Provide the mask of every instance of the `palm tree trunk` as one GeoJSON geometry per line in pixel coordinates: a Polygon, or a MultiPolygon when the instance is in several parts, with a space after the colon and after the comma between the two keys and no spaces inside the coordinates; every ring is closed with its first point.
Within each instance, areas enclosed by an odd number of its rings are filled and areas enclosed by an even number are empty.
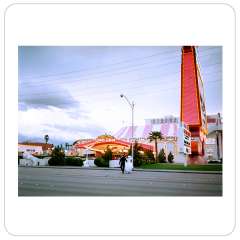
{"type": "Polygon", "coordinates": [[[156,159],[157,164],[159,161],[158,162],[158,157],[157,144],[157,140],[155,140],[155,145],[156,159]]]}

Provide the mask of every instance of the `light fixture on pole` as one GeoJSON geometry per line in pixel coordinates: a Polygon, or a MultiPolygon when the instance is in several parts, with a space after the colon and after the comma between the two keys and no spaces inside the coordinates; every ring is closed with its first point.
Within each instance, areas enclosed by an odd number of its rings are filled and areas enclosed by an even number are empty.
{"type": "Polygon", "coordinates": [[[132,166],[133,164],[133,159],[134,161],[133,154],[133,146],[134,148],[133,143],[133,119],[134,107],[134,103],[133,101],[131,105],[130,103],[126,96],[124,96],[121,92],[121,96],[120,94],[121,98],[124,97],[125,97],[129,104],[132,109],[132,166]]]}

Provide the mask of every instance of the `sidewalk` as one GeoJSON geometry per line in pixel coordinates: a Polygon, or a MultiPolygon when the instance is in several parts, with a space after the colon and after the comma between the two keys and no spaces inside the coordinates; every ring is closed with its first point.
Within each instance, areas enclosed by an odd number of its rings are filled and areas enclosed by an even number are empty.
{"type": "MultiPolygon", "coordinates": [[[[173,170],[149,169],[142,169],[134,168],[133,171],[154,172],[164,172],[181,173],[188,173],[205,174],[222,174],[222,171],[202,171],[184,170],[173,170]]],[[[18,167],[22,167],[39,168],[49,168],[66,169],[73,169],[90,170],[88,169],[95,170],[105,170],[120,171],[120,168],[113,168],[95,167],[83,167],[65,166],[40,166],[34,166],[18,165],[18,167]]]]}

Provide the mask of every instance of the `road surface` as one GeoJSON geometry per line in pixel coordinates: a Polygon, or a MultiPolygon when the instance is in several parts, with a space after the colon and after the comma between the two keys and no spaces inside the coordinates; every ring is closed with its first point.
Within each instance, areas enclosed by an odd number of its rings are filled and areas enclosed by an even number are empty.
{"type": "Polygon", "coordinates": [[[74,168],[70,169],[66,168],[46,168],[23,166],[25,167],[18,167],[18,196],[212,196],[222,196],[222,174],[210,174],[188,173],[153,172],[145,171],[134,171],[129,174],[122,174],[120,169],[105,170],[101,169],[81,168],[74,168]]]}

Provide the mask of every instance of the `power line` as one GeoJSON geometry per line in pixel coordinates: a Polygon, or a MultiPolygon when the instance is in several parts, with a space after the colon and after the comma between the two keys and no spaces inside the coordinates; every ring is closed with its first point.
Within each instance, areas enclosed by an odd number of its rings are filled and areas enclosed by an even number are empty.
{"type": "MultiPolygon", "coordinates": [[[[126,67],[101,72],[89,74],[77,76],[63,78],[48,80],[44,81],[40,81],[42,84],[42,82],[51,81],[55,81],[65,79],[80,77],[97,74],[101,73],[114,71],[131,67],[133,67],[137,66],[151,63],[164,60],[166,59],[161,59],[163,60],[158,60],[150,62],[140,64],[126,67]]],[[[57,84],[73,82],[78,81],[82,81],[97,78],[105,77],[110,76],[127,73],[137,71],[143,70],[147,69],[161,66],[166,65],[177,63],[182,61],[178,61],[176,62],[168,63],[159,65],[146,68],[139,69],[125,72],[108,75],[104,76],[100,76],[86,79],[81,80],[77,80],[65,82],[56,83],[57,84]]],[[[56,84],[54,83],[49,83],[51,84],[47,84],[41,85],[33,86],[21,87],[23,88],[34,87],[50,85],[56,84]]],[[[32,83],[28,83],[18,84],[20,85],[31,84],[38,83],[40,82],[34,82],[32,83]]],[[[215,53],[207,55],[201,56],[204,57],[221,53],[220,51],[219,53],[215,53]]],[[[173,57],[170,58],[172,58],[179,57],[177,56],[173,57]]]]}
{"type": "MultiPolygon", "coordinates": [[[[150,86],[155,85],[166,83],[177,81],[180,81],[180,79],[176,79],[178,80],[166,81],[168,82],[163,82],[152,84],[141,86],[129,88],[115,90],[111,91],[94,93],[82,95],[71,96],[73,97],[82,96],[94,95],[98,94],[107,93],[119,91],[125,90],[138,88],[150,86]]],[[[37,99],[40,100],[47,100],[56,99],[69,98],[69,96],[67,97],[52,98],[44,99],[37,99]]],[[[24,100],[27,101],[37,101],[35,100],[24,100]]]]}
{"type": "MultiPolygon", "coordinates": [[[[170,102],[165,103],[161,103],[156,105],[152,105],[151,103],[151,107],[154,106],[164,105],[169,104],[180,103],[178,104],[182,103],[178,101],[179,102],[174,102],[168,103],[170,102]]],[[[222,95],[218,95],[216,96],[206,97],[205,99],[215,98],[216,97],[220,97],[221,96],[222,98],[222,95]]],[[[141,107],[149,106],[148,107],[150,106],[148,105],[141,105],[141,107]]]]}
{"type": "MultiPolygon", "coordinates": [[[[160,90],[149,92],[144,93],[140,93],[129,95],[127,96],[134,96],[143,94],[154,93],[161,91],[165,91],[178,89],[182,87],[175,87],[177,88],[173,88],[160,90]]],[[[88,102],[95,101],[106,100],[115,99],[116,97],[112,98],[102,99],[100,99],[88,101],[80,101],[83,102],[88,102]]],[[[62,97],[60,98],[41,99],[37,99],[38,101],[41,100],[49,100],[56,99],[69,98],[67,97],[62,97]]],[[[114,90],[115,91],[102,92],[105,93],[114,92],[124,90],[133,89],[131,88],[126,88],[128,89],[114,90]]],[[[57,105],[73,103],[80,103],[78,102],[69,102],[68,103],[64,103],[52,104],[49,105],[57,105]]],[[[221,80],[214,80],[216,81],[211,81],[203,83],[205,84],[213,82],[223,81],[221,80]]],[[[79,96],[96,95],[94,94],[88,94],[86,95],[77,95],[79,96]]],[[[195,86],[195,83],[194,85],[190,85],[184,88],[192,87],[190,86],[195,86]]],[[[139,87],[132,87],[134,88],[147,87],[145,86],[141,86],[139,87]]],[[[24,100],[27,101],[37,101],[35,100],[24,100]]],[[[101,93],[95,93],[98,94],[103,94],[101,93]]],[[[154,85],[156,85],[155,83],[154,85]]],[[[149,84],[148,86],[150,86],[149,84]]]]}
{"type": "MultiPolygon", "coordinates": [[[[104,71],[102,72],[93,73],[84,75],[69,77],[64,78],[56,79],[41,81],[39,82],[43,83],[41,82],[55,81],[65,79],[73,78],[77,77],[81,77],[85,76],[94,75],[96,74],[109,72],[123,69],[128,68],[134,67],[147,64],[160,61],[167,60],[165,59],[161,60],[157,60],[150,62],[134,65],[120,68],[111,70],[104,71]]],[[[159,65],[158,66],[166,65],[180,62],[182,61],[178,61],[176,62],[175,62],[159,65]]],[[[40,83],[38,82],[31,82],[33,83],[28,83],[18,84],[20,85],[31,84],[36,83],[40,83]]],[[[175,58],[181,56],[179,55],[179,56],[172,57],[170,58],[175,58]]],[[[168,59],[170,59],[169,57],[168,59]]]]}
{"type": "MultiPolygon", "coordinates": [[[[164,52],[166,53],[157,54],[153,55],[140,58],[129,60],[125,61],[112,64],[108,64],[108,65],[101,66],[85,69],[73,71],[61,73],[58,73],[49,75],[39,76],[28,78],[18,79],[21,80],[25,80],[37,78],[40,78],[52,76],[60,75],[72,73],[83,71],[91,70],[99,68],[107,67],[115,65],[124,63],[128,62],[135,61],[151,57],[162,55],[168,53],[179,51],[180,50],[172,50],[174,51],[164,52]]],[[[205,49],[198,52],[201,52],[211,49],[217,48],[218,47],[214,47],[206,49],[205,49]]]]}
{"type": "MultiPolygon", "coordinates": [[[[154,85],[158,85],[160,84],[172,82],[177,81],[179,81],[179,79],[175,80],[169,81],[166,82],[163,82],[152,84],[141,86],[129,88],[121,89],[119,89],[111,91],[101,92],[82,95],[71,96],[74,97],[85,96],[94,95],[106,93],[116,92],[119,91],[126,90],[139,88],[152,86],[154,85]]],[[[69,96],[65,97],[52,98],[44,99],[37,99],[38,101],[43,100],[49,100],[56,99],[69,98],[69,96]]],[[[216,80],[214,81],[206,82],[203,84],[207,83],[219,81],[223,81],[221,80],[216,80]]],[[[30,101],[36,101],[36,99],[34,100],[26,100],[23,102],[30,101]]]]}
{"type": "MultiPolygon", "coordinates": [[[[139,71],[139,69],[136,70],[134,70],[125,72],[119,73],[108,75],[102,76],[91,78],[84,79],[80,80],[75,80],[73,81],[63,82],[60,83],[58,84],[65,83],[80,81],[85,81],[87,80],[99,78],[112,76],[131,72],[139,71]]],[[[48,84],[33,86],[23,87],[18,89],[27,88],[34,87],[43,86],[50,85],[54,85],[57,83],[51,83],[53,84],[48,84]]],[[[140,69],[141,70],[149,69],[152,68],[160,66],[158,65],[156,66],[154,66],[146,68],[140,69]]],[[[161,75],[161,76],[166,75],[177,73],[181,72],[179,71],[171,73],[161,75]]]]}
{"type": "Polygon", "coordinates": [[[115,65],[124,63],[128,62],[135,61],[151,57],[162,55],[168,53],[179,51],[181,50],[172,50],[174,51],[164,52],[166,53],[157,54],[153,55],[140,58],[129,60],[125,61],[112,64],[105,65],[91,68],[79,70],[68,72],[60,73],[49,75],[40,76],[28,78],[20,79],[18,80],[24,80],[36,78],[40,78],[45,77],[59,75],[73,73],[77,72],[90,70],[100,68],[107,67],[115,65]]]}
{"type": "Polygon", "coordinates": [[[44,94],[57,93],[62,92],[66,92],[70,91],[69,92],[81,90],[91,89],[101,87],[110,86],[119,84],[130,83],[135,81],[139,81],[148,79],[158,77],[163,75],[157,75],[155,76],[150,77],[139,79],[138,79],[130,81],[121,82],[110,84],[103,85],[92,87],[85,88],[75,89],[69,90],[65,90],[54,92],[43,93],[35,94],[29,94],[17,95],[20,96],[24,96],[35,95],[44,94]]]}
{"type": "MultiPolygon", "coordinates": [[[[102,86],[116,85],[117,84],[127,83],[131,82],[138,81],[146,79],[153,78],[161,76],[169,75],[172,74],[179,73],[182,71],[177,71],[179,72],[176,72],[168,74],[159,75],[151,77],[140,79],[135,80],[131,81],[117,83],[105,85],[102,86]]],[[[77,90],[81,90],[94,88],[101,87],[99,86],[95,87],[93,87],[80,89],[76,89],[73,91],[77,90]]],[[[218,71],[218,72],[209,73],[205,74],[202,74],[203,76],[216,73],[220,72],[222,71],[218,71]]],[[[38,94],[27,94],[22,95],[18,95],[21,96],[36,95],[40,95],[38,94]]],[[[66,90],[64,91],[51,92],[53,93],[64,92],[69,90],[66,90]]],[[[50,93],[46,93],[44,94],[48,94],[50,93]]],[[[214,64],[209,64],[212,65],[214,64]]],[[[175,81],[177,80],[172,80],[175,81]]],[[[217,64],[219,64],[218,62],[217,64]]],[[[208,66],[207,64],[206,66],[208,66]]],[[[169,82],[171,82],[170,80],[169,82]]]]}

